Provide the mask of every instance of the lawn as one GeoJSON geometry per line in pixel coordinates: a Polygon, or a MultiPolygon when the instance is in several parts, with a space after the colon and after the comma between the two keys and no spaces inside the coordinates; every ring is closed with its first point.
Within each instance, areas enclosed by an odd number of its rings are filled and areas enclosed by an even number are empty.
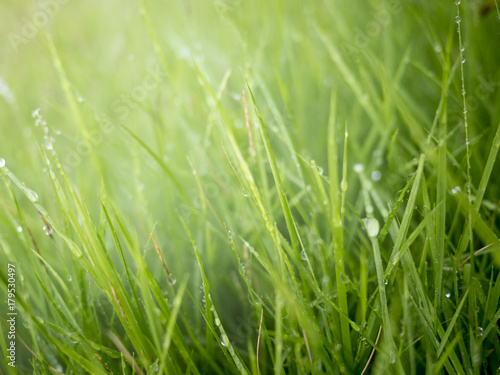
{"type": "Polygon", "coordinates": [[[500,10],[497,0],[413,1],[188,0],[166,1],[3,0],[0,6],[0,160],[0,374],[409,374],[500,374],[500,166],[496,160],[500,145],[500,10]]]}

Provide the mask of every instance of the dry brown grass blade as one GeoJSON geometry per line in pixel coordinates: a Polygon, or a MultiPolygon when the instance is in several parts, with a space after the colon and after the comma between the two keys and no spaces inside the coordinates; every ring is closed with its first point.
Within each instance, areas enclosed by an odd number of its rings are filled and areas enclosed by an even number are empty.
{"type": "Polygon", "coordinates": [[[134,368],[135,372],[140,375],[144,375],[143,371],[141,369],[135,361],[133,357],[120,340],[113,332],[109,331],[108,332],[108,336],[113,342],[117,348],[123,355],[125,359],[129,364],[130,366],[134,368]]]}
{"type": "Polygon", "coordinates": [[[160,251],[159,246],[152,232],[151,234],[150,234],[154,244],[155,249],[162,263],[162,265],[164,269],[167,274],[169,281],[169,282],[172,286],[174,283],[172,279],[171,274],[168,269],[165,262],[163,257],[160,251]]]}
{"type": "MultiPolygon", "coordinates": [[[[369,358],[361,374],[362,375],[364,375],[368,368],[370,364],[375,352],[375,348],[373,348],[369,358]]],[[[377,345],[379,341],[382,329],[382,326],[380,326],[379,330],[375,343],[375,345],[377,345]]]]}
{"type": "Polygon", "coordinates": [[[252,131],[249,114],[246,98],[245,90],[243,90],[242,93],[242,99],[244,107],[245,116],[246,124],[247,129],[249,138],[249,146],[252,157],[255,157],[255,153],[253,137],[252,131]]]}
{"type": "Polygon", "coordinates": [[[256,357],[257,367],[258,373],[260,373],[259,362],[259,349],[261,336],[263,319],[263,308],[261,311],[261,316],[260,320],[258,337],[257,344],[256,353],[256,357]]]}
{"type": "MultiPolygon", "coordinates": [[[[478,250],[474,253],[474,255],[478,255],[481,252],[493,245],[493,243],[490,244],[478,250]]],[[[463,266],[470,260],[470,256],[466,258],[461,264],[461,266],[463,266]]]]}

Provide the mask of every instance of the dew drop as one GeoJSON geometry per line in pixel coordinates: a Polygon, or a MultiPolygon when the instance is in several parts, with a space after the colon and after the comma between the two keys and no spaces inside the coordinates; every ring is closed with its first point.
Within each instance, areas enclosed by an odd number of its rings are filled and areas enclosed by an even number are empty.
{"type": "Polygon", "coordinates": [[[19,232],[19,233],[23,231],[23,228],[20,226],[17,227],[17,232],[19,232]]]}
{"type": "Polygon", "coordinates": [[[222,346],[226,347],[229,341],[229,340],[226,334],[223,334],[222,337],[221,342],[222,346]]]}
{"type": "Polygon", "coordinates": [[[438,53],[442,51],[442,47],[440,45],[436,45],[434,48],[435,52],[438,53]]]}
{"type": "Polygon", "coordinates": [[[362,164],[357,163],[357,164],[354,165],[354,171],[359,173],[363,171],[364,168],[362,164]]]}
{"type": "Polygon", "coordinates": [[[461,20],[459,16],[456,16],[455,19],[455,23],[459,24],[461,21],[461,20]]]}
{"type": "Polygon", "coordinates": [[[458,6],[459,4],[460,6],[461,0],[455,0],[454,3],[454,4],[458,6]]]}
{"type": "Polygon", "coordinates": [[[43,228],[44,231],[46,235],[51,235],[52,233],[52,229],[49,225],[45,225],[43,228]]]}
{"type": "Polygon", "coordinates": [[[71,282],[72,280],[72,276],[71,275],[67,275],[66,279],[67,279],[68,282],[71,282]]]}
{"type": "Polygon", "coordinates": [[[62,365],[58,363],[54,365],[54,369],[59,372],[62,372],[64,369],[62,365]]]}
{"type": "Polygon", "coordinates": [[[477,327],[476,332],[478,337],[479,336],[483,336],[483,328],[481,327],[477,327]]]}
{"type": "Polygon", "coordinates": [[[466,49],[465,48],[462,44],[460,47],[460,51],[462,52],[466,49]]]}
{"type": "Polygon", "coordinates": [[[173,274],[169,273],[169,282],[171,285],[175,285],[177,281],[176,277],[173,274]]]}
{"type": "Polygon", "coordinates": [[[449,292],[445,294],[446,298],[451,298],[451,292],[450,294],[449,292]]]}
{"type": "Polygon", "coordinates": [[[376,170],[377,171],[373,171],[371,175],[371,179],[376,182],[377,181],[379,181],[381,179],[382,175],[380,171],[376,170]]]}
{"type": "Polygon", "coordinates": [[[311,164],[313,168],[319,172],[321,174],[323,174],[323,168],[322,168],[318,166],[317,165],[315,161],[316,160],[311,160],[311,164]]]}
{"type": "Polygon", "coordinates": [[[0,159],[0,168],[6,167],[5,166],[6,164],[5,159],[1,158],[0,159]]]}
{"type": "Polygon", "coordinates": [[[53,143],[49,141],[45,141],[45,149],[51,151],[49,150],[53,150],[54,148],[53,143]]]}
{"type": "Polygon", "coordinates": [[[36,192],[30,189],[26,189],[26,193],[29,199],[33,202],[37,202],[38,200],[38,196],[36,192]]]}
{"type": "Polygon", "coordinates": [[[301,251],[300,256],[302,260],[307,260],[307,255],[305,251],[303,251],[305,250],[301,251]]]}
{"type": "Polygon", "coordinates": [[[159,371],[159,367],[157,361],[156,362],[150,365],[148,370],[148,374],[152,373],[157,372],[159,371]]]}
{"type": "Polygon", "coordinates": [[[341,188],[342,192],[346,192],[347,190],[347,181],[344,179],[342,179],[341,184],[341,188]]]}
{"type": "Polygon", "coordinates": [[[461,63],[464,64],[466,61],[465,57],[462,57],[461,63]]]}
{"type": "Polygon", "coordinates": [[[368,235],[371,239],[377,236],[379,232],[379,225],[378,221],[374,218],[364,218],[363,221],[365,227],[368,235]]]}

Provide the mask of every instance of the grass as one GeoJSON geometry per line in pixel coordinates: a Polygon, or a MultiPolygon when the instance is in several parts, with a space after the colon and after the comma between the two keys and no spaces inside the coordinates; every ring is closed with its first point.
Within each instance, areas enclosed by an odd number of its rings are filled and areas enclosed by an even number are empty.
{"type": "Polygon", "coordinates": [[[500,316],[500,182],[496,160],[500,146],[499,12],[496,2],[410,2],[394,0],[358,3],[232,0],[208,2],[186,0],[164,4],[158,1],[21,3],[9,0],[0,5],[3,56],[0,62],[0,214],[1,294],[0,345],[5,355],[14,342],[16,359],[2,357],[0,368],[2,374],[421,374],[497,374],[500,370],[499,320],[500,316]],[[16,312],[15,339],[9,337],[11,311],[16,312]]]}

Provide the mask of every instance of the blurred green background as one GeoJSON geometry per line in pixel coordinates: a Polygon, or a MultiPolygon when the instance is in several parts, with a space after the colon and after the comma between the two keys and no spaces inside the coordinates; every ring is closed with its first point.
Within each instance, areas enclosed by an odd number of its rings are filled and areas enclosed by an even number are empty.
{"type": "MultiPolygon", "coordinates": [[[[263,117],[291,205],[315,270],[334,281],[333,260],[323,263],[333,237],[323,214],[321,191],[315,181],[314,164],[328,172],[327,131],[332,90],[337,93],[338,132],[335,140],[342,149],[345,125],[349,131],[347,161],[349,175],[346,199],[352,208],[346,219],[346,264],[354,285],[350,293],[355,295],[359,280],[359,249],[370,244],[361,238],[359,220],[352,212],[363,212],[362,187],[351,168],[361,162],[389,210],[417,166],[419,154],[436,155],[425,145],[441,98],[443,63],[449,55],[452,73],[448,96],[448,179],[465,191],[466,169],[460,59],[453,2],[392,0],[382,1],[244,1],[240,0],[114,1],[51,0],[38,2],[3,0],[0,6],[0,156],[17,177],[36,193],[54,221],[63,226],[72,205],[64,206],[55,196],[46,160],[39,146],[50,154],[53,146],[78,195],[86,203],[106,246],[113,247],[113,238],[105,228],[100,199],[110,199],[165,293],[173,293],[148,235],[153,229],[170,272],[180,280],[185,273],[190,275],[188,286],[199,303],[201,278],[191,245],[178,217],[182,215],[196,240],[220,315],[246,362],[248,337],[255,342],[259,322],[238,272],[228,231],[233,234],[243,255],[248,243],[266,250],[274,245],[246,187],[240,184],[241,170],[219,125],[221,109],[260,186],[267,211],[284,234],[287,230],[273,181],[244,77],[248,78],[263,117]],[[241,91],[245,89],[257,157],[250,148],[241,91]],[[44,138],[44,128],[35,124],[34,112],[37,108],[51,135],[44,138]],[[199,70],[220,99],[217,106],[208,94],[199,70]],[[156,159],[119,124],[130,130],[156,154],[156,159]],[[200,197],[197,177],[203,186],[209,205],[200,197]],[[445,53],[449,34],[452,40],[450,54],[445,53]],[[157,159],[175,176],[171,179],[157,159]]],[[[20,268],[19,294],[31,307],[34,314],[49,319],[56,316],[32,274],[41,272],[40,262],[31,254],[35,242],[39,253],[67,283],[70,292],[81,296],[82,283],[88,286],[88,304],[102,304],[97,314],[99,328],[88,328],[96,341],[114,311],[99,289],[86,276],[61,239],[45,235],[46,227],[30,201],[15,189],[24,225],[5,185],[0,190],[1,262],[16,261],[20,268]]],[[[464,70],[471,148],[471,178],[477,188],[500,116],[499,95],[500,27],[494,10],[481,17],[482,1],[461,1],[461,22],[465,61],[464,70]]],[[[451,208],[447,211],[449,248],[456,249],[466,217],[451,208]]],[[[484,198],[490,205],[489,213],[498,212],[499,174],[493,173],[484,198]]],[[[255,266],[255,292],[265,299],[272,286],[261,267],[255,266]]],[[[201,343],[204,339],[202,318],[184,306],[186,319],[191,320],[201,343]]],[[[18,343],[20,373],[30,373],[29,353],[18,343]]],[[[27,317],[17,330],[27,343],[36,340],[27,317]]],[[[437,167],[431,162],[425,168],[429,185],[436,185],[437,167]]],[[[412,229],[425,217],[424,202],[419,198],[412,229]]],[[[498,236],[498,217],[488,216],[491,231],[498,236]]],[[[487,256],[480,267],[491,274],[493,257],[487,256]]],[[[47,351],[47,361],[62,364],[55,351],[47,351]]],[[[111,326],[123,334],[115,314],[111,326]]],[[[114,346],[103,333],[102,345],[114,346]]],[[[132,272],[137,272],[131,256],[127,254],[132,272]]],[[[484,238],[478,239],[477,250],[486,244],[484,238]]],[[[113,262],[121,262],[117,252],[112,254],[113,262]]],[[[368,265],[371,276],[375,275],[374,264],[368,265]]],[[[93,324],[83,318],[82,328],[93,324]]],[[[358,311],[351,305],[353,320],[358,311]]],[[[314,299],[312,290],[304,296],[314,299]]]]}

